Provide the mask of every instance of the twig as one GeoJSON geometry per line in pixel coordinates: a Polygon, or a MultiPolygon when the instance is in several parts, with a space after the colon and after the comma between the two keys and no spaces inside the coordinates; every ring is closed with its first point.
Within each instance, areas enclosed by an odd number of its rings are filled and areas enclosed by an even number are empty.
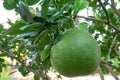
{"type": "Polygon", "coordinates": [[[118,56],[120,56],[120,54],[116,48],[114,48],[115,51],[118,56]]]}
{"type": "Polygon", "coordinates": [[[118,36],[118,35],[119,34],[115,35],[114,39],[113,39],[110,47],[107,55],[107,59],[109,59],[110,55],[115,43],[118,36]]]}
{"type": "Polygon", "coordinates": [[[27,66],[27,70],[30,71],[39,76],[44,80],[49,80],[47,76],[43,73],[42,73],[37,70],[36,71],[28,67],[27,66]]]}
{"type": "Polygon", "coordinates": [[[116,26],[111,23],[108,23],[110,24],[106,24],[115,30],[120,34],[120,29],[118,28],[116,27],[118,26],[116,26]]]}
{"type": "Polygon", "coordinates": [[[111,23],[108,24],[107,22],[103,20],[99,20],[94,18],[92,18],[81,16],[77,16],[77,18],[85,18],[83,19],[94,21],[102,23],[107,25],[114,29],[114,30],[120,34],[120,29],[118,28],[116,27],[118,26],[116,26],[111,23]]]}
{"type": "Polygon", "coordinates": [[[12,53],[5,50],[1,48],[0,47],[0,51],[8,55],[13,58],[17,57],[12,53]]]}
{"type": "Polygon", "coordinates": [[[105,68],[106,70],[110,72],[113,77],[117,80],[119,80],[119,79],[114,72],[110,66],[106,64],[102,63],[102,64],[105,68]]]}
{"type": "Polygon", "coordinates": [[[110,21],[109,22],[109,17],[108,13],[106,9],[102,3],[101,0],[98,0],[98,1],[105,13],[106,15],[108,25],[110,21]]]}
{"type": "Polygon", "coordinates": [[[88,20],[94,21],[106,24],[106,21],[93,18],[90,17],[78,16],[75,18],[82,18],[88,20]]]}
{"type": "Polygon", "coordinates": [[[111,0],[111,5],[110,5],[112,9],[116,14],[120,19],[120,11],[116,9],[115,5],[114,2],[115,4],[114,0],[111,0]]]}
{"type": "Polygon", "coordinates": [[[98,72],[100,75],[101,80],[105,80],[104,77],[103,73],[102,72],[100,65],[98,68],[98,72]]]}
{"type": "Polygon", "coordinates": [[[120,71],[120,67],[115,66],[102,59],[101,58],[101,63],[104,64],[108,65],[114,68],[115,69],[116,69],[120,71]]]}

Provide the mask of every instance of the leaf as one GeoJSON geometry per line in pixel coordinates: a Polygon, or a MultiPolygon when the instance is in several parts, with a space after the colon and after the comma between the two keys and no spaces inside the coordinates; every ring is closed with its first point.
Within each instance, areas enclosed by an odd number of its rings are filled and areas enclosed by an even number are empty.
{"type": "Polygon", "coordinates": [[[79,22],[79,27],[87,31],[89,31],[88,28],[88,24],[85,22],[81,22],[80,24],[79,22]]]}
{"type": "Polygon", "coordinates": [[[69,1],[71,0],[55,0],[60,4],[65,4],[69,1]]]}
{"type": "Polygon", "coordinates": [[[42,61],[46,60],[50,53],[50,49],[52,48],[48,47],[47,48],[41,51],[40,53],[41,59],[42,61]]]}
{"type": "Polygon", "coordinates": [[[97,4],[97,0],[91,0],[89,3],[89,4],[91,7],[95,7],[97,4]]]}
{"type": "Polygon", "coordinates": [[[61,17],[66,9],[67,8],[75,1],[72,0],[67,3],[59,10],[48,19],[52,21],[56,19],[60,19],[61,18],[60,15],[61,17]]]}
{"type": "Polygon", "coordinates": [[[113,60],[112,65],[119,67],[120,62],[118,58],[114,58],[114,62],[113,60]]]}
{"type": "Polygon", "coordinates": [[[4,30],[3,26],[4,25],[0,24],[0,33],[3,29],[4,30]]]}
{"type": "Polygon", "coordinates": [[[71,0],[56,0],[56,6],[59,8],[63,7],[66,3],[70,1],[71,0]]]}
{"type": "Polygon", "coordinates": [[[43,27],[41,23],[37,22],[35,23],[33,23],[29,25],[27,25],[20,27],[20,30],[33,31],[40,29],[44,28],[43,27]]]}
{"type": "Polygon", "coordinates": [[[18,69],[24,77],[25,76],[30,72],[27,70],[26,71],[26,66],[24,65],[20,65],[22,66],[18,69]]]}
{"type": "Polygon", "coordinates": [[[87,0],[75,0],[74,3],[74,16],[76,16],[79,11],[87,7],[89,3],[88,2],[87,0]]]}
{"type": "Polygon", "coordinates": [[[13,35],[17,35],[25,32],[25,30],[20,30],[20,27],[25,26],[27,24],[23,21],[16,21],[15,24],[13,24],[10,28],[6,30],[6,34],[13,35]]]}
{"type": "Polygon", "coordinates": [[[50,1],[51,0],[44,0],[43,4],[42,5],[42,11],[41,9],[42,18],[46,18],[47,17],[48,9],[50,1]]]}
{"type": "Polygon", "coordinates": [[[47,58],[47,59],[42,62],[42,63],[46,70],[49,70],[51,66],[50,58],[47,58]]]}
{"type": "Polygon", "coordinates": [[[27,4],[29,5],[33,5],[39,2],[41,0],[26,0],[27,4]]]}
{"type": "Polygon", "coordinates": [[[20,1],[19,4],[18,10],[19,10],[20,15],[22,18],[24,20],[29,23],[32,23],[33,21],[32,15],[28,8],[28,7],[24,2],[20,1]]]}
{"type": "Polygon", "coordinates": [[[29,25],[25,25],[27,24],[23,21],[16,21],[16,23],[11,26],[7,31],[6,29],[6,34],[12,35],[16,35],[21,34],[32,31],[38,31],[38,30],[43,28],[42,24],[40,23],[34,23],[29,25]]]}
{"type": "Polygon", "coordinates": [[[34,80],[40,80],[40,76],[36,75],[34,75],[34,80]]]}
{"type": "Polygon", "coordinates": [[[15,0],[4,0],[3,4],[4,8],[8,10],[12,10],[12,9],[16,8],[16,4],[15,0]]]}
{"type": "Polygon", "coordinates": [[[49,38],[48,34],[44,34],[43,37],[42,35],[38,42],[37,47],[40,49],[44,48],[50,41],[50,36],[49,38]]]}
{"type": "Polygon", "coordinates": [[[23,38],[29,38],[33,37],[39,33],[36,31],[30,31],[32,32],[27,32],[19,35],[12,39],[11,41],[18,40],[16,39],[23,38]]]}
{"type": "Polygon", "coordinates": [[[82,22],[78,23],[80,22],[75,22],[75,25],[79,28],[81,28],[87,31],[89,31],[88,28],[88,24],[86,22],[82,22]]]}

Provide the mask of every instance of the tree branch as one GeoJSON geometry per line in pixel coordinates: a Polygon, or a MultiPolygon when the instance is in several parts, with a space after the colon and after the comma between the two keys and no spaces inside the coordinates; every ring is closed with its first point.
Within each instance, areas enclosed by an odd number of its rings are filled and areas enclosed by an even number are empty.
{"type": "Polygon", "coordinates": [[[77,18],[85,18],[83,19],[94,21],[102,23],[107,25],[114,29],[114,30],[120,34],[120,29],[118,28],[116,27],[118,26],[116,26],[111,23],[109,23],[103,20],[99,20],[94,18],[92,18],[81,16],[77,16],[77,18]]]}
{"type": "Polygon", "coordinates": [[[106,15],[108,25],[110,21],[109,22],[109,17],[108,13],[106,9],[102,3],[101,0],[98,0],[98,1],[105,13],[106,15]]]}
{"type": "MultiPolygon", "coordinates": [[[[49,80],[47,76],[44,72],[45,71],[41,71],[41,69],[40,69],[36,71],[32,69],[28,66],[25,66],[28,71],[31,71],[41,77],[42,77],[43,80],[49,80]]],[[[17,57],[12,53],[5,50],[1,48],[0,47],[0,51],[6,54],[10,57],[16,60],[22,64],[24,64],[24,62],[17,57]]]]}
{"type": "Polygon", "coordinates": [[[115,51],[118,56],[120,56],[120,52],[118,52],[118,51],[115,47],[114,49],[115,51]]]}
{"type": "Polygon", "coordinates": [[[110,66],[114,68],[115,69],[116,69],[120,71],[120,67],[114,66],[109,63],[106,61],[102,59],[101,60],[101,64],[105,64],[110,66]]]}
{"type": "Polygon", "coordinates": [[[76,17],[78,18],[82,18],[88,20],[94,21],[106,24],[106,21],[93,18],[89,17],[79,16],[76,17]]]}
{"type": "Polygon", "coordinates": [[[98,68],[98,72],[100,75],[101,80],[105,80],[104,77],[103,73],[102,72],[100,65],[98,68]]]}
{"type": "Polygon", "coordinates": [[[111,51],[112,51],[115,43],[118,36],[118,35],[119,34],[115,35],[114,39],[113,39],[110,47],[107,55],[107,59],[109,59],[111,51]]]}
{"type": "Polygon", "coordinates": [[[111,0],[111,5],[110,5],[112,9],[116,14],[120,19],[120,11],[119,11],[116,9],[114,0],[111,0]]]}
{"type": "Polygon", "coordinates": [[[4,53],[13,58],[17,57],[12,53],[5,50],[1,48],[0,47],[0,51],[4,53]]]}
{"type": "Polygon", "coordinates": [[[102,64],[105,68],[106,70],[110,72],[113,77],[117,80],[119,80],[119,79],[114,72],[110,66],[106,64],[102,63],[102,64]]]}

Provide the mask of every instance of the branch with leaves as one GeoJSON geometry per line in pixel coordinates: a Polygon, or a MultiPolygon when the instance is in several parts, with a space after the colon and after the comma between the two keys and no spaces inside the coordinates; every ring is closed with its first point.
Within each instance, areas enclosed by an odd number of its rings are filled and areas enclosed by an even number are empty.
{"type": "Polygon", "coordinates": [[[91,21],[94,21],[102,23],[107,25],[114,29],[114,30],[120,34],[120,29],[116,26],[111,23],[106,22],[106,21],[93,18],[89,17],[79,16],[77,16],[78,19],[81,18],[91,21]]]}
{"type": "MultiPolygon", "coordinates": [[[[1,48],[0,47],[0,51],[5,54],[8,54],[6,55],[14,59],[23,65],[24,65],[24,67],[26,67],[27,70],[34,73],[39,76],[41,76],[43,80],[49,80],[47,75],[45,75],[47,74],[43,72],[43,70],[42,72],[40,68],[37,68],[40,70],[36,70],[38,71],[32,69],[28,66],[25,66],[24,64],[24,61],[20,60],[19,58],[14,55],[14,53],[7,51],[1,48]]],[[[9,66],[16,66],[14,65],[6,65],[9,66]]]]}

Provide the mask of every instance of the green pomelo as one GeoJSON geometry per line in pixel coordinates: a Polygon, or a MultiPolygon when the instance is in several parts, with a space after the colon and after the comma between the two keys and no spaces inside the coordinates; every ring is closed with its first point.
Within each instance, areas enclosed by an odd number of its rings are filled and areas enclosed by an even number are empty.
{"type": "Polygon", "coordinates": [[[67,30],[62,36],[59,42],[54,45],[53,46],[51,50],[51,54],[50,59],[52,66],[57,72],[64,76],[69,77],[74,77],[88,75],[92,73],[96,70],[99,65],[101,56],[101,52],[99,47],[96,41],[88,32],[81,29],[72,28],[72,29],[67,30]]]}

